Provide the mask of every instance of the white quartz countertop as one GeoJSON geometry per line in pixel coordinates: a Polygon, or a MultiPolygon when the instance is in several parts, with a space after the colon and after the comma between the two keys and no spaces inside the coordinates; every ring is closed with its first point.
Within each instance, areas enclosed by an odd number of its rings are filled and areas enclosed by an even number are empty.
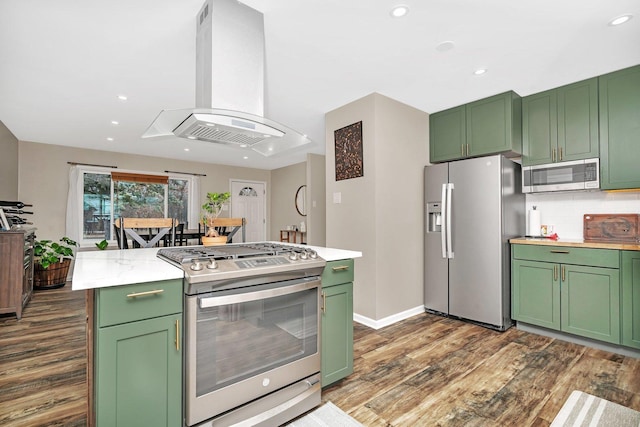
{"type": "MultiPolygon", "coordinates": [[[[183,273],[181,269],[161,259],[157,258],[156,254],[159,248],[95,251],[80,252],[76,254],[72,280],[72,290],[84,290],[138,283],[183,278],[183,273]]],[[[362,253],[357,251],[302,245],[289,245],[308,248],[316,251],[318,255],[327,261],[331,261],[361,257],[362,253]]],[[[271,242],[280,244],[280,242],[271,242]]]]}

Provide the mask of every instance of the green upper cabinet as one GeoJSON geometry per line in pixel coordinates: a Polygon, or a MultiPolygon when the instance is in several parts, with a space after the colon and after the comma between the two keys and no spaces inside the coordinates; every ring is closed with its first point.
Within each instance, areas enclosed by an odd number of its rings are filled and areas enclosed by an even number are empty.
{"type": "Polygon", "coordinates": [[[533,165],[593,158],[599,156],[598,131],[598,78],[592,78],[587,80],[525,97],[522,101],[523,129],[523,165],[533,165]]]}
{"type": "Polygon", "coordinates": [[[513,153],[518,154],[522,152],[521,123],[521,98],[515,93],[511,91],[464,105],[432,114],[430,116],[430,162],[434,163],[471,157],[500,153],[513,153]]]}
{"type": "Polygon", "coordinates": [[[466,145],[466,111],[464,105],[430,115],[430,162],[435,163],[460,158],[464,155],[463,150],[466,145]]]}
{"type": "Polygon", "coordinates": [[[557,150],[557,95],[555,90],[551,90],[528,96],[523,98],[522,103],[523,125],[523,156],[522,161],[523,165],[528,165],[552,163],[554,151],[557,150]]]}
{"type": "Polygon", "coordinates": [[[472,157],[511,151],[518,153],[522,152],[521,105],[521,97],[514,92],[508,92],[473,102],[466,105],[466,120],[467,136],[466,157],[472,157]]]}
{"type": "Polygon", "coordinates": [[[612,189],[640,188],[640,65],[604,75],[599,78],[600,151],[601,189],[612,189]]]}

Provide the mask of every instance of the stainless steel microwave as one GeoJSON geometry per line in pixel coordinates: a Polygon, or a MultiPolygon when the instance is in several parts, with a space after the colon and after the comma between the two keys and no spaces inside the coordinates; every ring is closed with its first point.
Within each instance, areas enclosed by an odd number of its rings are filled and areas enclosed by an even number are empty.
{"type": "Polygon", "coordinates": [[[599,158],[590,159],[557,163],[522,167],[522,192],[527,193],[561,191],[574,190],[591,190],[600,188],[599,171],[599,158]]]}

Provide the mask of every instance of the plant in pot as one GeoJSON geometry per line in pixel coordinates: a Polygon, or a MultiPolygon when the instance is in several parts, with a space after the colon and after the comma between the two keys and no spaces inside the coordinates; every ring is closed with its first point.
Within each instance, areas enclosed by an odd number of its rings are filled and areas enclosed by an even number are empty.
{"type": "Polygon", "coordinates": [[[204,246],[226,243],[227,237],[225,236],[220,236],[213,225],[213,221],[220,215],[225,204],[229,202],[231,195],[229,192],[219,193],[211,193],[207,193],[207,202],[202,205],[202,222],[205,227],[205,233],[202,238],[202,242],[204,246]]]}
{"type": "Polygon", "coordinates": [[[34,246],[34,288],[42,290],[59,288],[65,285],[71,261],[74,256],[74,247],[78,246],[77,242],[65,236],[60,239],[61,244],[50,240],[36,240],[34,246]]]}

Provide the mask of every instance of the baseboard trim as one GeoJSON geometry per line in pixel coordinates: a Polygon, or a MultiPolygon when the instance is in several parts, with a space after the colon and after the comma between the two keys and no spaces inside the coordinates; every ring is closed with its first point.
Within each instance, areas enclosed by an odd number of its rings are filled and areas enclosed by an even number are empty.
{"type": "Polygon", "coordinates": [[[353,318],[354,321],[371,328],[376,330],[388,326],[406,319],[416,315],[425,313],[425,307],[423,305],[398,313],[397,313],[379,320],[374,320],[364,316],[354,313],[353,318]]]}

